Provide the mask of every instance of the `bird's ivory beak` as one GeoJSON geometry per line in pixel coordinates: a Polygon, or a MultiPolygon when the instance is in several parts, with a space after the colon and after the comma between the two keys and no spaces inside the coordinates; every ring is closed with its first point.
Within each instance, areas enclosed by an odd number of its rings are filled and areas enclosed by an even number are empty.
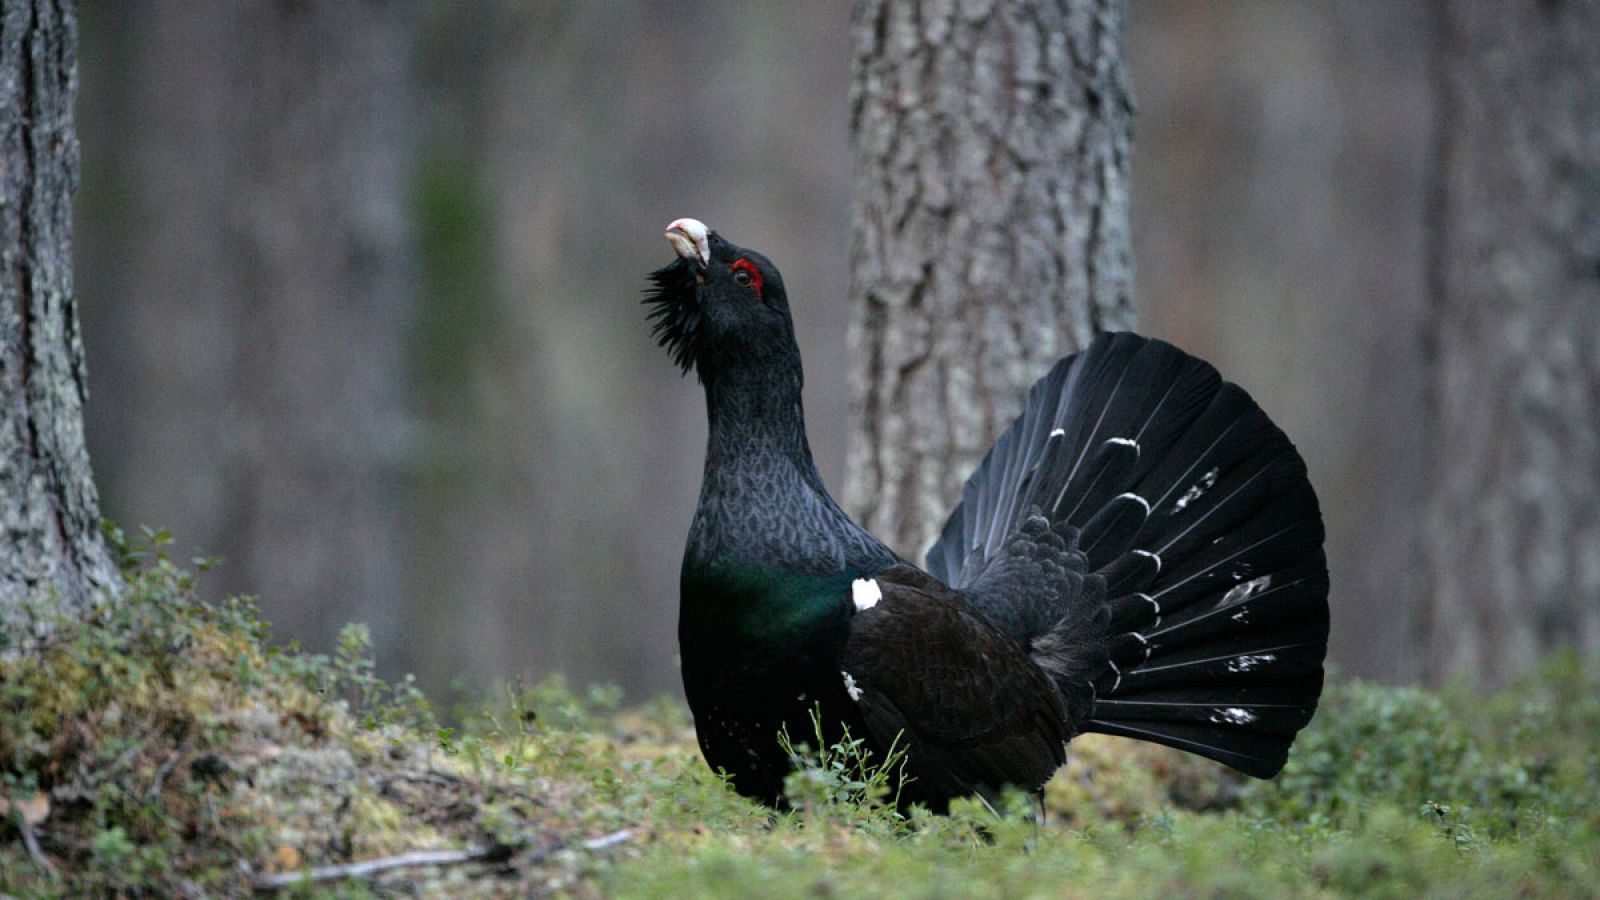
{"type": "Polygon", "coordinates": [[[709,230],[705,224],[693,218],[680,218],[669,224],[664,235],[679,256],[704,266],[709,264],[709,230]]]}

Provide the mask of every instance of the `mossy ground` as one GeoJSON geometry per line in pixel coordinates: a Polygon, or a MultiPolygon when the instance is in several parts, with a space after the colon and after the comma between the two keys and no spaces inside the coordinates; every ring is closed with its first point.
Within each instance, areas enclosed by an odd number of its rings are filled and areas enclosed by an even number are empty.
{"type": "Polygon", "coordinates": [[[1256,783],[1164,748],[1089,736],[1072,743],[1071,762],[1049,787],[1047,825],[1019,813],[1001,818],[970,804],[943,818],[893,813],[887,774],[860,766],[847,746],[814,755],[790,784],[795,810],[775,816],[733,795],[700,764],[685,711],[668,701],[619,712],[613,691],[577,696],[557,683],[499,691],[456,730],[440,728],[422,696],[373,677],[358,627],[332,658],[274,649],[248,602],[199,603],[187,576],[156,550],[130,562],[127,601],[92,623],[68,623],[42,652],[0,661],[0,894],[26,896],[248,894],[263,876],[426,849],[480,848],[492,861],[392,870],[374,879],[303,883],[289,890],[302,894],[729,896],[1431,896],[1600,896],[1600,676],[1572,658],[1555,661],[1539,675],[1494,696],[1337,683],[1277,781],[1256,783]]]}

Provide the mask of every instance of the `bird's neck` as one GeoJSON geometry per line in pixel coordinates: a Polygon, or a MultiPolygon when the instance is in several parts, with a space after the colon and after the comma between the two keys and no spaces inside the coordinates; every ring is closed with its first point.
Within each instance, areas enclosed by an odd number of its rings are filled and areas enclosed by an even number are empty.
{"type": "Polygon", "coordinates": [[[709,428],[704,474],[699,504],[686,548],[680,583],[679,637],[687,689],[693,694],[703,681],[738,672],[740,682],[762,672],[792,668],[792,656],[838,634],[849,580],[837,542],[843,516],[825,490],[812,459],[805,432],[799,373],[723,371],[705,380],[709,428]]]}
{"type": "Polygon", "coordinates": [[[792,469],[817,490],[823,490],[806,436],[801,394],[803,377],[798,364],[785,366],[759,365],[721,369],[705,377],[705,389],[709,427],[706,463],[708,476],[714,467],[759,468],[783,467],[792,469]]]}
{"type": "Polygon", "coordinates": [[[709,431],[701,495],[685,558],[686,571],[726,565],[765,566],[778,571],[819,574],[839,570],[837,541],[851,526],[825,489],[812,458],[805,432],[798,363],[778,369],[767,359],[767,367],[719,369],[705,378],[709,431]]]}

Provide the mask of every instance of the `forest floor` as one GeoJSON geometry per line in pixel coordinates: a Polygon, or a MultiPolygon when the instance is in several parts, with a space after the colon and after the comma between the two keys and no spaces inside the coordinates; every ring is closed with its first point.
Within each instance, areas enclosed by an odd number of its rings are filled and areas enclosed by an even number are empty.
{"type": "Polygon", "coordinates": [[[1068,896],[1600,896],[1600,667],[1565,657],[1503,693],[1437,692],[1334,681],[1278,780],[1257,783],[1167,749],[1090,735],[1070,745],[1070,762],[1047,789],[1048,821],[1034,824],[1020,798],[1006,816],[960,803],[949,818],[893,812],[893,768],[876,767],[848,745],[807,753],[789,788],[793,811],[775,815],[734,795],[700,763],[686,711],[669,700],[622,711],[614,691],[570,692],[558,682],[507,688],[445,729],[418,691],[374,677],[361,628],[352,626],[331,658],[275,648],[249,602],[198,603],[188,574],[163,556],[158,535],[154,549],[123,551],[131,586],[124,603],[91,623],[66,623],[43,651],[0,660],[0,896],[422,895],[1043,897],[1068,896]]]}

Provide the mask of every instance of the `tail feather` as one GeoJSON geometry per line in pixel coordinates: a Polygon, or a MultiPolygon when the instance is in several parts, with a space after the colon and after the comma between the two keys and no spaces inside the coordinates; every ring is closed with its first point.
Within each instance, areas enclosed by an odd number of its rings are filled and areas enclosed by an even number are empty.
{"type": "Polygon", "coordinates": [[[1172,722],[1150,723],[1128,720],[1089,719],[1084,730],[1160,743],[1216,760],[1246,774],[1269,779],[1281,769],[1283,737],[1277,735],[1259,734],[1222,726],[1172,722]]]}
{"type": "Polygon", "coordinates": [[[1121,492],[1120,488],[1128,484],[1135,472],[1140,453],[1139,444],[1132,439],[1118,437],[1102,442],[1076,480],[1081,483],[1076,487],[1067,489],[1049,506],[1055,518],[1071,522],[1081,511],[1101,509],[1121,492]]]}
{"type": "MultiPolygon", "coordinates": [[[[1105,616],[1062,615],[1051,642],[1103,645],[1104,666],[1090,677],[1094,699],[1078,728],[1156,741],[1205,755],[1250,774],[1267,778],[1281,768],[1294,734],[1310,720],[1320,692],[1328,626],[1327,582],[1320,511],[1298,452],[1241,387],[1223,381],[1213,367],[1160,341],[1120,333],[1101,337],[1087,351],[1064,360],[1032,388],[1023,414],[997,443],[972,477],[927,560],[929,572],[957,588],[977,583],[1031,511],[1078,532],[1076,547],[1106,590],[1073,593],[1079,603],[1106,604],[1105,616]],[[1108,622],[1102,635],[1067,634],[1089,622],[1108,622]]],[[[1065,696],[1082,690],[1081,685],[1062,684],[1065,696]]]]}
{"type": "Polygon", "coordinates": [[[1091,570],[1100,571],[1130,553],[1130,546],[1146,523],[1150,510],[1148,503],[1136,493],[1122,493],[1101,507],[1083,527],[1079,546],[1088,557],[1091,570]]]}
{"type": "MultiPolygon", "coordinates": [[[[1254,681],[1270,682],[1290,677],[1313,676],[1321,669],[1321,648],[1314,642],[1294,641],[1292,635],[1285,635],[1289,642],[1249,647],[1250,653],[1242,655],[1236,650],[1217,648],[1189,648],[1188,652],[1160,657],[1159,661],[1129,670],[1122,678],[1121,693],[1127,696],[1138,696],[1152,691],[1186,687],[1216,679],[1235,679],[1239,684],[1254,681]]],[[[1112,688],[1110,680],[1102,676],[1106,691],[1112,688]]]]}

